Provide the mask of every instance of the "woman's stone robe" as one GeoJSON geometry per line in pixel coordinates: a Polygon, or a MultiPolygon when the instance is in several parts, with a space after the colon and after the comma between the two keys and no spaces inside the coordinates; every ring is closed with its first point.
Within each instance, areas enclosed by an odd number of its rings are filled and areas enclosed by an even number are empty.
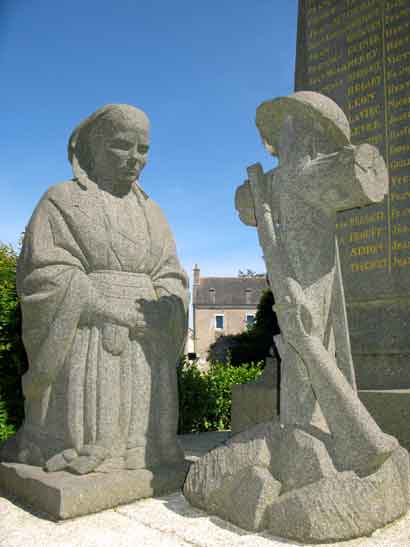
{"type": "Polygon", "coordinates": [[[49,189],[40,201],[27,228],[18,267],[18,290],[23,310],[23,337],[29,360],[29,370],[23,378],[26,412],[26,419],[18,439],[18,460],[41,466],[51,457],[66,449],[75,449],[78,455],[86,447],[104,447],[107,459],[127,467],[128,456],[137,450],[144,453],[142,466],[152,466],[177,457],[177,399],[176,364],[185,340],[187,325],[188,287],[187,278],[178,261],[174,242],[168,225],[160,208],[136,184],[127,196],[119,198],[103,191],[93,181],[80,182],[75,180],[59,184],[49,189]],[[122,300],[147,299],[146,308],[153,307],[156,315],[143,332],[98,319],[94,311],[97,300],[104,298],[114,306],[122,300]]]}

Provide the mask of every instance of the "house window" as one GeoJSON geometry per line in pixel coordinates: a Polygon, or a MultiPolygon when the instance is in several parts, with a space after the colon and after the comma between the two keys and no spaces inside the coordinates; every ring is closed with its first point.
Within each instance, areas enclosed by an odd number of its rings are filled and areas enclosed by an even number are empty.
{"type": "Polygon", "coordinates": [[[222,330],[224,327],[224,315],[215,315],[215,329],[220,330],[222,330]]]}
{"type": "Polygon", "coordinates": [[[245,303],[247,304],[251,304],[252,291],[253,290],[248,288],[246,289],[245,290],[245,303]]]}
{"type": "Polygon", "coordinates": [[[249,327],[253,325],[255,321],[255,315],[253,314],[246,314],[245,321],[247,326],[249,327]]]}
{"type": "Polygon", "coordinates": [[[210,288],[209,291],[210,304],[215,304],[215,294],[216,292],[214,288],[210,288]]]}

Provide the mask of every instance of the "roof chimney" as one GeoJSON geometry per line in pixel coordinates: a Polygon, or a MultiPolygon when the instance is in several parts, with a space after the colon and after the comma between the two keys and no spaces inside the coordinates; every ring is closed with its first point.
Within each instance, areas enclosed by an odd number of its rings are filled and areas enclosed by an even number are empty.
{"type": "Polygon", "coordinates": [[[199,285],[200,279],[200,270],[197,264],[195,264],[193,270],[193,284],[194,286],[199,285]]]}

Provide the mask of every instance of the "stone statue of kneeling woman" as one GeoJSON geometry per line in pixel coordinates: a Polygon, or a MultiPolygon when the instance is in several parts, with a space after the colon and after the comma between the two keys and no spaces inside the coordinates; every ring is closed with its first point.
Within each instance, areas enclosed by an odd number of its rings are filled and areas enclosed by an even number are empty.
{"type": "Polygon", "coordinates": [[[29,368],[23,379],[26,419],[18,434],[1,448],[0,459],[42,466],[48,471],[66,470],[79,475],[96,470],[151,468],[183,461],[183,454],[177,442],[177,392],[176,365],[184,344],[187,326],[188,280],[177,258],[175,245],[167,222],[159,206],[147,196],[139,184],[139,176],[146,163],[149,147],[149,122],[145,112],[128,105],[106,105],[82,122],[71,135],[68,152],[75,179],[52,186],[39,201],[27,228],[18,265],[18,288],[23,314],[23,338],[29,361],[29,368]]]}

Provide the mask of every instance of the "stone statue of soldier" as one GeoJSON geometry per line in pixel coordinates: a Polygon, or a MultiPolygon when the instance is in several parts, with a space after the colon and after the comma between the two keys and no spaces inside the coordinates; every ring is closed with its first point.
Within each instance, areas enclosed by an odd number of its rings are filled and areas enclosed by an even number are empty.
{"type": "Polygon", "coordinates": [[[363,444],[357,445],[358,437],[354,435],[354,444],[351,448],[349,461],[344,460],[346,467],[373,466],[372,457],[377,463],[381,454],[388,456],[397,442],[381,432],[358,398],[351,352],[336,234],[336,213],[341,210],[364,206],[382,200],[387,190],[388,179],[386,166],[377,149],[369,144],[355,146],[350,143],[350,126],[342,110],[329,98],[314,92],[298,92],[290,96],[262,103],[257,110],[256,123],[267,150],[279,159],[279,166],[264,176],[259,164],[248,168],[249,180],[237,190],[236,203],[240,216],[247,224],[256,225],[276,303],[275,307],[281,331],[276,341],[281,357],[281,392],[280,418],[282,424],[323,425],[323,418],[331,432],[346,445],[353,431],[363,435],[363,444]]]}
{"type": "Polygon", "coordinates": [[[0,449],[0,459],[44,467],[47,472],[66,471],[79,475],[120,470],[154,469],[162,465],[180,465],[184,457],[176,438],[178,413],[176,367],[186,336],[189,293],[187,277],[177,258],[175,245],[167,222],[159,206],[144,192],[139,183],[139,176],[146,163],[149,149],[149,120],[145,113],[133,106],[112,104],[99,109],[79,125],[71,135],[68,152],[74,175],[74,179],[51,187],[40,200],[27,227],[18,264],[17,284],[23,312],[23,338],[30,366],[23,378],[26,417],[22,429],[0,449]]]}
{"type": "Polygon", "coordinates": [[[270,530],[273,534],[303,541],[335,541],[368,534],[405,513],[410,505],[409,456],[394,438],[383,433],[358,398],[352,361],[336,234],[336,212],[381,201],[386,193],[388,181],[386,166],[377,149],[367,143],[356,147],[350,143],[350,126],[343,112],[331,99],[314,92],[299,92],[263,103],[257,108],[256,123],[266,148],[279,159],[278,167],[265,174],[259,164],[248,167],[248,179],[236,192],[235,203],[241,219],[247,225],[256,226],[266,265],[281,333],[275,340],[281,357],[280,420],[255,426],[231,438],[224,447],[216,448],[190,468],[183,491],[191,503],[251,530],[270,530]]]}

